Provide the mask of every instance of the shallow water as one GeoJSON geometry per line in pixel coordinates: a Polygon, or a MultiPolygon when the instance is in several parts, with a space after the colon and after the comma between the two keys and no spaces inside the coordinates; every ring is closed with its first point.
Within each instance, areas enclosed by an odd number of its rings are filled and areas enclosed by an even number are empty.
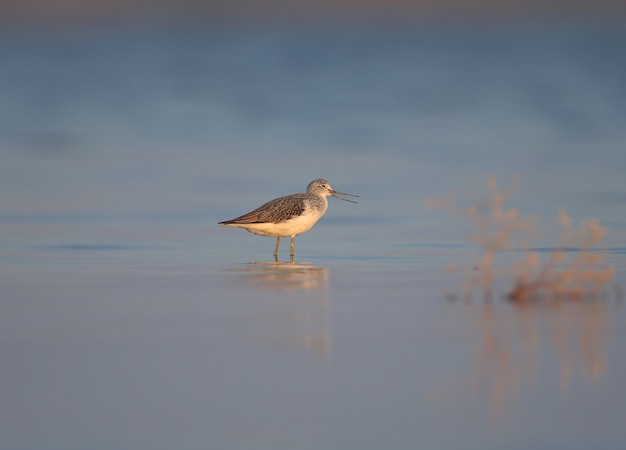
{"type": "MultiPolygon", "coordinates": [[[[625,440],[626,364],[622,350],[626,327],[620,287],[626,285],[626,216],[623,206],[626,133],[624,27],[616,24],[546,24],[539,26],[381,30],[339,29],[188,28],[46,32],[5,29],[2,41],[0,152],[0,354],[3,364],[0,392],[0,449],[124,449],[515,448],[621,449],[625,440]],[[475,264],[468,220],[426,207],[424,200],[454,191],[470,199],[481,193],[487,175],[495,175],[503,186],[516,185],[508,204],[527,214],[536,213],[542,233],[531,246],[544,257],[557,245],[557,210],[564,206],[576,222],[593,217],[611,229],[600,252],[616,274],[601,300],[513,304],[503,299],[513,280],[497,279],[492,300],[466,298],[461,276],[446,269],[449,264],[475,264]],[[336,189],[361,195],[358,206],[330,199],[327,215],[308,233],[296,238],[296,264],[270,262],[275,240],[216,226],[272,198],[303,190],[311,178],[326,177],[336,189]]],[[[522,253],[516,250],[498,254],[497,268],[510,267],[522,253]]],[[[283,242],[279,258],[287,261],[288,246],[283,242]]]]}

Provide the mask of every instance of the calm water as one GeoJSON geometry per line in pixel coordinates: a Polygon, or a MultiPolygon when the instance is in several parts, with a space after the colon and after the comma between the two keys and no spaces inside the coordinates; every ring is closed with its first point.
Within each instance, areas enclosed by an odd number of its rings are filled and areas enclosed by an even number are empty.
{"type": "MultiPolygon", "coordinates": [[[[55,31],[6,29],[0,32],[0,342],[0,449],[408,449],[588,449],[621,449],[625,440],[626,317],[618,287],[626,285],[626,59],[626,27],[617,23],[549,24],[505,27],[384,27],[223,28],[194,26],[55,31]],[[497,279],[495,301],[449,301],[450,296],[463,297],[462,280],[445,269],[450,263],[471,264],[474,252],[468,220],[426,207],[425,200],[455,191],[469,200],[480,193],[489,174],[516,188],[508,204],[537,217],[542,234],[532,244],[544,254],[557,245],[557,211],[564,206],[576,223],[592,217],[611,229],[601,253],[616,272],[604,301],[513,305],[501,299],[511,280],[497,279]],[[314,178],[326,177],[336,189],[362,195],[357,206],[331,199],[328,213],[312,231],[296,239],[296,265],[269,263],[275,241],[215,225],[277,196],[301,191],[314,178]]],[[[516,250],[498,256],[503,268],[520,258],[516,250]]],[[[282,243],[281,260],[287,260],[288,243],[282,243]]]]}

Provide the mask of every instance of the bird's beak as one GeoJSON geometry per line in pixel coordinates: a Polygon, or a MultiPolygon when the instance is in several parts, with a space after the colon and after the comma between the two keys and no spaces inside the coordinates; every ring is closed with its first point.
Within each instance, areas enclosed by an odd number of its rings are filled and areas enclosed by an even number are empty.
{"type": "Polygon", "coordinates": [[[359,197],[358,195],[341,192],[333,190],[331,190],[330,193],[330,195],[336,198],[338,198],[345,201],[353,203],[358,203],[355,201],[351,200],[341,197],[340,195],[355,197],[359,197]]]}

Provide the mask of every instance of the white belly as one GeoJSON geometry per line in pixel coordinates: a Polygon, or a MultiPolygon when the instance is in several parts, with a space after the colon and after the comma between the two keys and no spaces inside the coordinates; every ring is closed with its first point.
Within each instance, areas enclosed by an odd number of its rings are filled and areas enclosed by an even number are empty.
{"type": "Polygon", "coordinates": [[[246,229],[250,232],[259,235],[277,237],[288,237],[301,234],[309,230],[319,219],[324,214],[308,208],[306,209],[303,215],[295,217],[287,221],[276,224],[271,223],[251,224],[247,224],[235,225],[246,229]]]}

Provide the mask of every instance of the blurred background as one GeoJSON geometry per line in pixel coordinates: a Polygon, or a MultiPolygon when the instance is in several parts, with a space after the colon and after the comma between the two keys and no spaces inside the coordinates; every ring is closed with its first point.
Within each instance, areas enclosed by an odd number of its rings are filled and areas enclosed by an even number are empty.
{"type": "Polygon", "coordinates": [[[441,227],[428,223],[434,215],[422,206],[423,198],[458,190],[494,174],[505,186],[518,175],[524,194],[517,205],[527,212],[554,214],[559,207],[567,207],[575,219],[594,216],[614,229],[623,229],[625,119],[626,63],[621,56],[626,45],[625,4],[618,1],[408,1],[165,1],[4,1],[0,5],[0,81],[1,223],[103,221],[202,221],[206,225],[238,215],[272,197],[303,190],[311,178],[326,177],[337,189],[363,194],[369,203],[359,210],[337,207],[335,218],[358,214],[361,223],[394,221],[403,240],[441,227]]]}
{"type": "Polygon", "coordinates": [[[303,0],[296,1],[280,0],[269,0],[261,2],[253,0],[228,1],[224,0],[159,0],[155,1],[145,0],[90,0],[84,1],[62,0],[31,0],[25,1],[3,0],[1,8],[5,21],[24,20],[47,22],[54,20],[76,21],[81,20],[104,21],[145,20],[151,21],[168,20],[174,18],[208,20],[237,19],[248,18],[252,20],[267,19],[271,20],[280,19],[342,18],[349,19],[369,17],[388,18],[409,18],[413,20],[440,18],[512,19],[545,17],[562,18],[582,17],[587,19],[591,15],[606,17],[625,12],[626,7],[620,0],[574,0],[570,1],[556,0],[539,1],[505,0],[500,1],[474,0],[459,2],[448,0],[391,0],[387,1],[373,0],[358,1],[352,0],[321,1],[303,0]]]}

